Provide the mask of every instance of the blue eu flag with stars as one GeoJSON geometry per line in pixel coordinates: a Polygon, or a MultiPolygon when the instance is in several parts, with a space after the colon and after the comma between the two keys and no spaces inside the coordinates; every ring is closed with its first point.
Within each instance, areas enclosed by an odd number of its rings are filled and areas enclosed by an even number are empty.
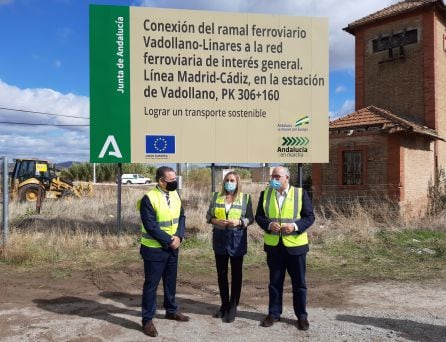
{"type": "Polygon", "coordinates": [[[175,154],[175,136],[159,135],[146,135],[146,154],[175,154]]]}

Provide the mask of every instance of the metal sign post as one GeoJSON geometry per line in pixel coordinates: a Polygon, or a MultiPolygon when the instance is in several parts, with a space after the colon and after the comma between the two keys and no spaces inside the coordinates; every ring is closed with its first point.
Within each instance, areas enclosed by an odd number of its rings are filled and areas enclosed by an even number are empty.
{"type": "Polygon", "coordinates": [[[215,192],[215,163],[211,163],[211,189],[212,193],[215,192]]]}
{"type": "Polygon", "coordinates": [[[122,172],[122,164],[118,162],[117,167],[117,228],[118,234],[121,234],[121,213],[122,211],[121,200],[122,180],[121,182],[122,172]]]}
{"type": "Polygon", "coordinates": [[[3,218],[3,246],[6,246],[8,238],[9,231],[8,224],[8,206],[9,202],[8,175],[8,164],[7,157],[2,157],[3,163],[3,218]]]}
{"type": "Polygon", "coordinates": [[[299,187],[302,188],[303,184],[303,165],[302,163],[298,163],[298,177],[299,187]]]}

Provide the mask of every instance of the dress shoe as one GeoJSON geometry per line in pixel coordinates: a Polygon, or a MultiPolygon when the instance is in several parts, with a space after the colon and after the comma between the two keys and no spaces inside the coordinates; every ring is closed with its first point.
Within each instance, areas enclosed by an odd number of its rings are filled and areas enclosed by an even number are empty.
{"type": "Polygon", "coordinates": [[[154,337],[158,336],[158,333],[156,328],[152,321],[153,320],[148,320],[143,327],[143,330],[145,334],[151,337],[154,337]]]}
{"type": "Polygon", "coordinates": [[[223,316],[223,321],[227,323],[231,323],[234,322],[236,316],[237,310],[237,306],[235,305],[231,305],[229,309],[226,312],[224,318],[223,316]]]}
{"type": "Polygon", "coordinates": [[[298,319],[298,326],[299,330],[301,330],[305,331],[309,329],[309,323],[307,319],[305,318],[303,319],[298,319]]]}
{"type": "Polygon", "coordinates": [[[225,316],[227,309],[226,311],[225,307],[221,306],[220,307],[214,314],[213,317],[216,318],[223,318],[225,316]]]}
{"type": "Polygon", "coordinates": [[[165,318],[170,320],[174,320],[182,322],[186,322],[190,320],[190,317],[182,314],[178,312],[174,313],[166,313],[165,318]]]}
{"type": "Polygon", "coordinates": [[[280,320],[279,318],[276,318],[270,314],[268,314],[261,323],[261,326],[266,327],[270,327],[276,322],[280,320]]]}

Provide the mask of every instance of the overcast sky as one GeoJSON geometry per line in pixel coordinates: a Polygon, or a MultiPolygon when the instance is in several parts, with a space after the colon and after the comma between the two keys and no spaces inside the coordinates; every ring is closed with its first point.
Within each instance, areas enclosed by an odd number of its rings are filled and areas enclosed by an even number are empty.
{"type": "Polygon", "coordinates": [[[332,118],[349,113],[354,110],[354,37],[341,29],[349,23],[397,2],[388,0],[317,0],[247,0],[187,0],[176,1],[162,0],[115,1],[63,0],[0,0],[0,29],[3,33],[0,57],[0,156],[45,158],[55,162],[71,160],[86,162],[89,158],[89,90],[88,7],[90,3],[103,4],[239,12],[328,17],[330,30],[330,96],[329,113],[332,118]],[[54,116],[3,109],[4,108],[20,109],[38,112],[61,114],[67,116],[54,116]],[[62,125],[78,125],[74,126],[47,126],[8,124],[4,122],[62,125]]]}

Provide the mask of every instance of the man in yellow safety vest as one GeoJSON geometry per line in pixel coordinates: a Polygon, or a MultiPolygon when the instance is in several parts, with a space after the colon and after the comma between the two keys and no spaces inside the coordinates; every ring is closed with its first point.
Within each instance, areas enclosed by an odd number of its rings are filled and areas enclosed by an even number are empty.
{"type": "Polygon", "coordinates": [[[262,326],[269,327],[279,320],[282,313],[282,299],[284,279],[287,270],[292,282],[293,300],[293,306],[297,321],[298,329],[307,331],[309,327],[306,308],[306,296],[307,290],[305,281],[306,255],[309,250],[308,239],[306,231],[313,223],[315,219],[311,201],[306,191],[301,188],[294,187],[289,184],[290,173],[287,168],[280,166],[273,169],[268,187],[261,193],[255,218],[257,223],[264,231],[264,249],[267,255],[267,262],[270,273],[269,286],[269,312],[262,322],[262,326]]]}
{"type": "Polygon", "coordinates": [[[142,324],[144,333],[152,337],[158,336],[158,332],[152,320],[156,311],[156,296],[157,288],[161,278],[163,278],[165,318],[182,322],[188,321],[189,317],[180,313],[175,300],[179,246],[184,236],[185,226],[185,217],[181,201],[177,191],[177,180],[175,172],[172,168],[164,166],[157,169],[156,174],[157,186],[143,196],[140,205],[140,213],[142,222],[141,231],[141,243],[140,252],[144,262],[145,281],[143,286],[142,303],[142,324]]]}

